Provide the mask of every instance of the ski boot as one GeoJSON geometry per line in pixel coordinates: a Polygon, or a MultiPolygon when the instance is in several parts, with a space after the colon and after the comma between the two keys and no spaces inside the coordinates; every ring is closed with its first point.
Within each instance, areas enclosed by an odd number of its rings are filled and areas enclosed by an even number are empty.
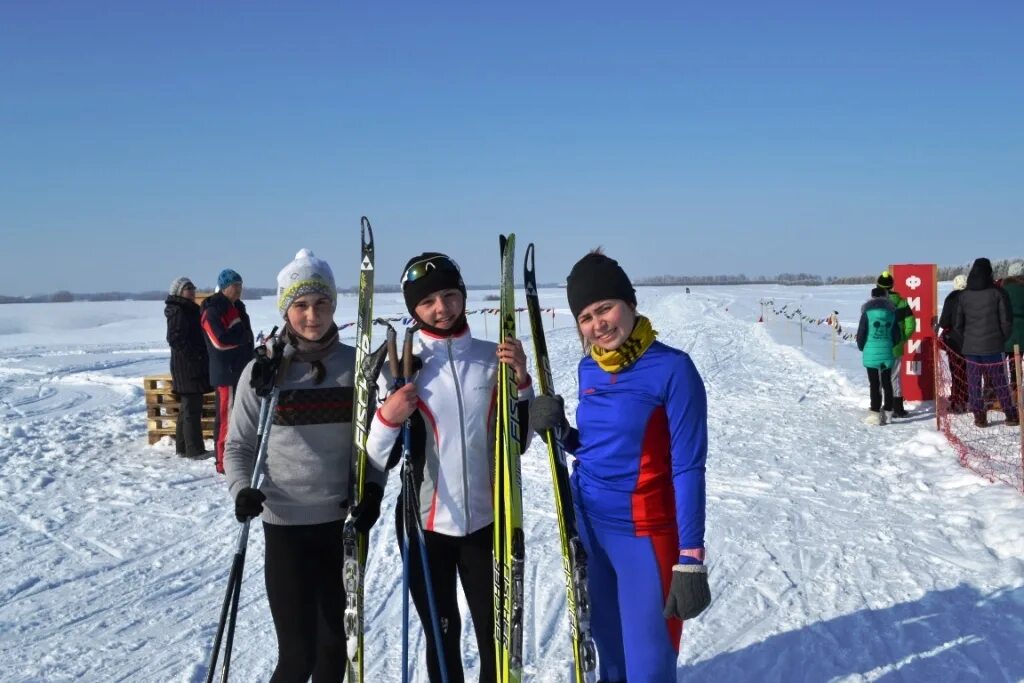
{"type": "Polygon", "coordinates": [[[905,418],[909,416],[904,407],[904,401],[903,397],[893,397],[893,403],[892,418],[905,418]]]}

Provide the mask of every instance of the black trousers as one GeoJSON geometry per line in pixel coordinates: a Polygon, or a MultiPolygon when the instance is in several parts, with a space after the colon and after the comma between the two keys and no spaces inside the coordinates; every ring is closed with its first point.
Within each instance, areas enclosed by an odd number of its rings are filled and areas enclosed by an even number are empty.
{"type": "MultiPolygon", "coordinates": [[[[489,525],[467,536],[457,537],[424,530],[432,588],[442,633],[442,640],[449,683],[463,683],[465,679],[460,646],[461,618],[457,600],[457,579],[461,582],[473,622],[481,666],[480,683],[490,683],[496,678],[493,601],[493,525],[489,525]]],[[[416,533],[410,528],[409,582],[411,595],[426,637],[428,674],[431,683],[440,683],[441,679],[416,533]]],[[[402,498],[400,495],[396,509],[396,533],[401,547],[403,533],[402,498]]]]}
{"type": "Polygon", "coordinates": [[[274,683],[305,683],[312,676],[313,683],[341,683],[347,664],[346,640],[344,626],[345,595],[342,570],[343,559],[342,542],[343,521],[314,525],[288,526],[264,523],[266,553],[265,558],[265,575],[267,594],[278,641],[278,662],[270,681],[274,683]]]}
{"type": "Polygon", "coordinates": [[[178,394],[180,404],[179,413],[176,420],[175,446],[178,454],[192,457],[197,456],[205,451],[205,447],[202,432],[202,413],[203,395],[199,393],[190,393],[188,394],[178,394]]]}
{"type": "Polygon", "coordinates": [[[893,396],[892,373],[890,369],[885,369],[867,368],[867,372],[869,381],[870,403],[870,410],[877,412],[881,409],[888,411],[893,410],[893,396]]]}

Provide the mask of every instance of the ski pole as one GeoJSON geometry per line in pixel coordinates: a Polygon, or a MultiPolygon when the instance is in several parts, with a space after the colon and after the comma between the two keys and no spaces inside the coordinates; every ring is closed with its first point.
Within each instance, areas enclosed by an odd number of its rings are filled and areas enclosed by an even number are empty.
{"type": "MultiPolygon", "coordinates": [[[[409,567],[411,548],[411,525],[415,529],[425,588],[428,601],[428,608],[442,682],[447,683],[448,679],[445,656],[427,556],[424,534],[418,514],[418,500],[411,460],[411,420],[407,418],[402,427],[402,510],[403,528],[402,543],[403,565],[403,640],[402,651],[403,671],[402,682],[409,683],[409,567]]],[[[407,327],[403,345],[403,358],[399,361],[397,349],[397,332],[389,325],[387,335],[389,365],[396,390],[406,384],[413,371],[412,343],[417,326],[407,327]]]]}
{"type": "MultiPolygon", "coordinates": [[[[409,677],[409,654],[408,650],[409,632],[409,536],[408,529],[407,500],[403,495],[402,511],[403,527],[402,540],[402,592],[403,596],[402,611],[402,683],[408,683],[409,677]]],[[[404,385],[404,380],[402,376],[402,368],[398,357],[397,342],[397,332],[389,324],[386,334],[387,355],[389,367],[393,381],[393,388],[397,389],[404,385]]],[[[407,490],[402,493],[408,495],[407,490]]],[[[403,451],[405,446],[403,440],[403,451]]]]}
{"type": "MultiPolygon", "coordinates": [[[[418,509],[418,496],[415,492],[415,481],[411,462],[409,458],[411,453],[411,421],[407,419],[403,427],[403,482],[408,494],[407,503],[411,520],[415,526],[423,575],[428,601],[432,633],[434,637],[442,683],[447,683],[448,679],[446,661],[437,608],[435,601],[427,554],[426,544],[418,509]]],[[[413,375],[413,356],[412,351],[413,337],[418,327],[414,326],[406,330],[403,348],[403,382],[413,375]]]]}
{"type": "MultiPolygon", "coordinates": [[[[220,617],[208,668],[207,683],[213,683],[221,642],[227,626],[227,634],[221,680],[226,683],[230,669],[230,660],[248,538],[251,519],[243,521],[237,538],[236,547],[220,617]]],[[[282,361],[269,396],[262,396],[257,430],[258,450],[249,487],[258,489],[262,482],[264,465],[266,461],[270,430],[276,410],[279,397],[279,378],[283,377],[288,358],[284,357],[282,361]]]]}
{"type": "MultiPolygon", "coordinates": [[[[213,682],[222,639],[227,625],[227,636],[222,680],[227,680],[230,664],[230,657],[233,641],[234,629],[250,524],[250,520],[245,520],[237,537],[235,552],[208,669],[207,683],[213,682]]],[[[261,483],[263,465],[265,461],[270,423],[278,401],[279,391],[275,386],[270,396],[262,399],[258,427],[259,447],[250,486],[257,489],[261,483]]]]}

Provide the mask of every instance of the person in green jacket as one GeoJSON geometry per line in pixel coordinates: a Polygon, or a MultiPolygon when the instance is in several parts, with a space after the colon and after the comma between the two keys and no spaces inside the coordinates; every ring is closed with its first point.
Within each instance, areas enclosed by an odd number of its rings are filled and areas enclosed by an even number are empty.
{"type": "Polygon", "coordinates": [[[1018,390],[1016,368],[1014,360],[1014,346],[1018,345],[1024,354],[1024,262],[1018,261],[1009,265],[1007,275],[1002,284],[1004,291],[1009,298],[1012,314],[1012,330],[1010,338],[1006,342],[1004,350],[1008,354],[1010,361],[1010,383],[1012,394],[1016,399],[1018,390]]]}
{"type": "Polygon", "coordinates": [[[901,367],[906,343],[916,330],[916,323],[907,300],[894,289],[894,278],[890,271],[886,270],[879,275],[876,282],[877,287],[886,290],[888,298],[895,308],[895,325],[900,334],[897,341],[893,343],[892,351],[894,362],[891,369],[891,379],[893,390],[893,404],[892,417],[899,418],[908,417],[904,405],[901,383],[901,367]]]}
{"type": "Polygon", "coordinates": [[[893,394],[892,367],[898,363],[893,355],[893,347],[902,336],[902,332],[897,323],[897,309],[890,300],[886,289],[877,286],[871,292],[871,298],[862,307],[857,333],[857,348],[862,351],[862,362],[867,371],[869,381],[870,403],[870,412],[866,420],[870,424],[887,424],[887,412],[893,410],[894,400],[893,394]]]}

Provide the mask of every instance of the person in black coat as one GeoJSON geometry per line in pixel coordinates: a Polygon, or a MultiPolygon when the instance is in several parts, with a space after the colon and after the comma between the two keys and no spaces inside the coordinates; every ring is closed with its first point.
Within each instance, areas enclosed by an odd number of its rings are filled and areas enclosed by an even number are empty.
{"type": "Polygon", "coordinates": [[[946,347],[951,379],[950,404],[950,412],[958,414],[967,412],[967,398],[966,363],[964,359],[962,350],[963,342],[962,334],[954,330],[954,322],[959,303],[959,298],[967,283],[967,275],[959,274],[953,279],[953,290],[948,294],[943,303],[939,319],[938,326],[941,330],[941,339],[946,347]]]}
{"type": "Polygon", "coordinates": [[[994,388],[1006,417],[1006,423],[1012,427],[1020,424],[1016,404],[1011,398],[1005,365],[1004,346],[1012,331],[1012,313],[1009,298],[1006,293],[995,285],[991,263],[987,258],[979,258],[974,263],[967,279],[967,286],[960,296],[954,319],[954,330],[963,337],[962,351],[967,363],[968,392],[970,407],[975,417],[975,424],[980,427],[987,426],[987,411],[982,393],[982,376],[994,388]]]}
{"type": "Polygon", "coordinates": [[[175,444],[178,455],[191,458],[200,458],[206,455],[201,426],[203,394],[211,391],[208,374],[208,355],[201,325],[200,307],[195,303],[196,288],[188,277],[179,277],[171,285],[165,303],[165,316],[167,320],[167,341],[171,349],[170,366],[174,391],[181,403],[176,422],[175,444]]]}

